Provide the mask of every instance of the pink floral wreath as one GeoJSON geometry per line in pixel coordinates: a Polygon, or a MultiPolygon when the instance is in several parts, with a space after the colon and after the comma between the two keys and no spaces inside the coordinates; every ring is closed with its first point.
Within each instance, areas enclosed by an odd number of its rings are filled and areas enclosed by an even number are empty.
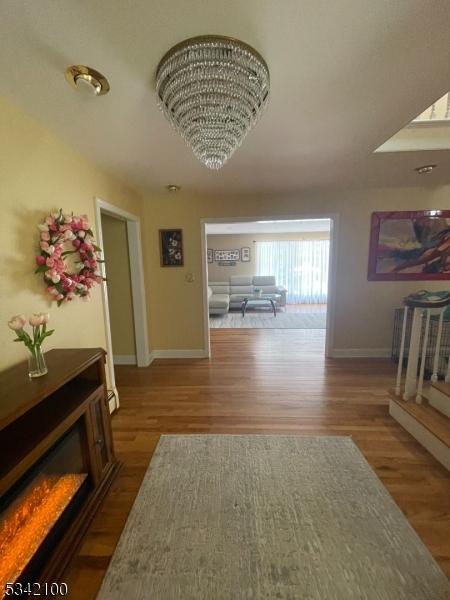
{"type": "Polygon", "coordinates": [[[59,307],[62,303],[71,301],[75,296],[79,296],[85,300],[90,300],[90,290],[95,284],[99,284],[103,279],[98,270],[99,256],[101,250],[94,242],[93,234],[86,215],[76,216],[72,214],[64,214],[61,209],[47,216],[44,223],[38,226],[40,233],[40,253],[36,257],[37,268],[35,273],[42,273],[48,292],[59,307]],[[75,262],[76,272],[68,272],[64,257],[78,253],[78,258],[75,262]],[[64,251],[65,244],[71,242],[73,249],[64,251]]]}

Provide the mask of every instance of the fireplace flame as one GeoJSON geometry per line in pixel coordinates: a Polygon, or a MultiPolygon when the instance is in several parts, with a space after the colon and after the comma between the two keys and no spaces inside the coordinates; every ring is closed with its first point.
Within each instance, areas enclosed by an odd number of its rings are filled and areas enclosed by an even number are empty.
{"type": "Polygon", "coordinates": [[[7,508],[0,516],[0,590],[5,590],[6,583],[12,583],[17,580],[48,534],[86,478],[87,474],[78,474],[54,475],[42,474],[37,477],[7,508]]]}

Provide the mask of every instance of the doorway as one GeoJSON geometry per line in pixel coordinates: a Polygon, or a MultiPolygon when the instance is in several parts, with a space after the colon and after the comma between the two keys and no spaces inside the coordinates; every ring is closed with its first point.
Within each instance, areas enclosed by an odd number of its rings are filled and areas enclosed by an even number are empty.
{"type": "Polygon", "coordinates": [[[136,365],[136,345],[134,329],[134,317],[132,301],[131,278],[131,273],[128,244],[127,225],[125,220],[109,214],[101,212],[101,222],[103,237],[103,253],[107,277],[106,282],[109,304],[109,312],[114,365],[136,365]]]}
{"type": "Polygon", "coordinates": [[[151,361],[149,349],[146,302],[140,226],[140,218],[96,197],[96,210],[97,236],[100,246],[103,250],[105,262],[101,264],[102,276],[107,280],[102,283],[102,291],[107,358],[108,386],[110,395],[109,404],[111,412],[119,407],[119,396],[115,382],[114,366],[121,364],[135,364],[139,367],[147,367],[151,361]]]}
{"type": "MultiPolygon", "coordinates": [[[[265,218],[207,219],[202,220],[202,245],[204,256],[204,305],[205,347],[210,348],[210,330],[251,329],[295,330],[306,346],[310,346],[328,357],[332,346],[331,336],[334,313],[334,282],[337,214],[265,218]]],[[[261,330],[258,335],[266,335],[261,330]]]]}

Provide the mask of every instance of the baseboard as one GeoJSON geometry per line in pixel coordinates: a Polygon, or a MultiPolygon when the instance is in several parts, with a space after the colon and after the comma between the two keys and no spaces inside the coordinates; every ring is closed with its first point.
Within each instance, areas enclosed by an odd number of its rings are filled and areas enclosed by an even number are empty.
{"type": "Polygon", "coordinates": [[[116,365],[135,365],[137,364],[136,355],[113,355],[113,363],[116,365]]]}
{"type": "Polygon", "coordinates": [[[389,358],[391,355],[391,348],[336,348],[330,351],[330,356],[334,358],[389,358]]]}
{"type": "Polygon", "coordinates": [[[203,349],[166,349],[162,350],[153,350],[151,354],[152,354],[153,359],[163,359],[180,358],[180,359],[187,358],[207,358],[207,352],[203,349]]]}

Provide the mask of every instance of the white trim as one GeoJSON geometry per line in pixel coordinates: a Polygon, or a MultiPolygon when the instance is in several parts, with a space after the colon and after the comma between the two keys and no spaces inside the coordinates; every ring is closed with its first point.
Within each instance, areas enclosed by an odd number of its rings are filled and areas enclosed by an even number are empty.
{"type": "Polygon", "coordinates": [[[336,348],[331,351],[330,357],[335,358],[389,358],[391,355],[391,348],[342,348],[340,349],[336,348]]]}
{"type": "Polygon", "coordinates": [[[431,385],[424,390],[423,394],[428,400],[430,405],[437,410],[446,416],[450,418],[450,397],[446,394],[440,390],[431,385]]]}
{"type": "Polygon", "coordinates": [[[136,355],[114,355],[113,357],[113,361],[115,365],[135,365],[137,364],[136,355]]]}
{"type": "MultiPolygon", "coordinates": [[[[145,288],[140,229],[140,218],[113,205],[95,196],[95,206],[97,237],[99,246],[103,249],[103,239],[101,217],[102,213],[126,221],[128,238],[134,320],[137,366],[148,366],[150,355],[148,337],[148,331],[145,288]]],[[[115,408],[119,408],[119,396],[115,382],[113,354],[108,297],[106,282],[102,282],[102,295],[104,311],[104,320],[107,356],[106,360],[109,373],[109,380],[116,397],[116,404],[115,408]]],[[[105,263],[100,263],[101,275],[106,278],[105,263]]]]}
{"type": "Polygon", "coordinates": [[[210,357],[210,341],[208,295],[207,291],[208,285],[207,254],[206,225],[209,223],[218,223],[251,222],[265,220],[287,220],[330,219],[330,247],[328,293],[325,350],[325,356],[330,357],[334,356],[333,346],[335,317],[336,278],[339,220],[339,216],[337,213],[313,214],[308,213],[306,214],[284,215],[261,215],[250,217],[203,218],[200,220],[201,230],[202,283],[203,293],[203,315],[204,345],[206,356],[210,357]]]}
{"type": "Polygon", "coordinates": [[[397,402],[390,400],[389,405],[389,414],[430,453],[446,468],[450,471],[450,448],[446,445],[430,431],[420,423],[411,415],[400,406],[397,402]]]}
{"type": "Polygon", "coordinates": [[[174,358],[179,359],[186,358],[188,359],[193,358],[208,358],[209,355],[206,353],[204,349],[165,349],[161,350],[153,350],[152,353],[153,359],[167,359],[174,358]]]}

